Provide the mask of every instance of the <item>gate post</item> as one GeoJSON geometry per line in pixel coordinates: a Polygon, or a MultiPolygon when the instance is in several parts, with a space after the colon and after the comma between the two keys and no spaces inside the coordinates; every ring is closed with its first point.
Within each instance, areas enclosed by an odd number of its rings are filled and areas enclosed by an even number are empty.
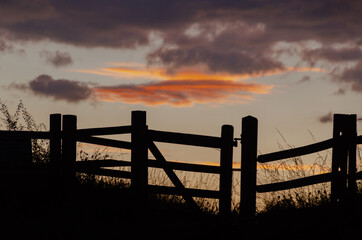
{"type": "Polygon", "coordinates": [[[331,193],[331,200],[335,203],[343,201],[346,193],[347,187],[347,166],[348,156],[347,131],[348,121],[349,123],[348,115],[340,114],[334,114],[333,127],[333,135],[334,143],[332,151],[332,170],[331,193]]]}
{"type": "Polygon", "coordinates": [[[146,124],[146,111],[132,111],[131,122],[132,127],[131,138],[131,178],[131,186],[133,194],[134,199],[133,204],[134,204],[133,208],[137,217],[146,215],[147,205],[148,166],[147,165],[148,157],[147,134],[148,127],[146,124]]]}
{"type": "Polygon", "coordinates": [[[72,185],[75,180],[75,173],[76,151],[76,143],[77,117],[74,115],[63,115],[63,132],[62,151],[62,155],[61,166],[64,176],[65,183],[69,186],[68,184],[72,185]]]}
{"type": "Polygon", "coordinates": [[[254,219],[256,211],[256,188],[257,154],[257,148],[258,126],[258,122],[257,118],[251,116],[247,116],[242,119],[242,128],[241,143],[242,147],[241,152],[241,180],[240,203],[240,213],[242,218],[251,220],[254,219]]]}
{"type": "Polygon", "coordinates": [[[219,210],[220,216],[223,222],[228,225],[230,221],[231,214],[232,180],[232,167],[233,157],[234,135],[234,130],[233,126],[229,125],[222,125],[221,137],[220,160],[220,191],[219,210]]]}
{"type": "Polygon", "coordinates": [[[61,159],[61,114],[51,114],[50,117],[50,144],[49,142],[50,148],[50,163],[53,167],[57,169],[59,166],[61,159]]]}
{"type": "Polygon", "coordinates": [[[356,114],[351,114],[353,115],[349,115],[347,132],[348,144],[348,180],[347,178],[348,184],[348,193],[349,197],[353,198],[357,191],[356,174],[357,170],[356,163],[356,152],[357,142],[356,144],[357,136],[357,118],[356,114]]]}

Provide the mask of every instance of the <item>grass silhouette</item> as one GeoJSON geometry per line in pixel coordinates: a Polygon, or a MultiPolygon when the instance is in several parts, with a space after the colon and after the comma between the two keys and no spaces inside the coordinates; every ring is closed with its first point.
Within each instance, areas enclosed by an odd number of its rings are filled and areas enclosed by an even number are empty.
{"type": "MultiPolygon", "coordinates": [[[[181,196],[149,195],[148,204],[148,213],[146,219],[138,219],[133,215],[130,182],[123,179],[86,174],[77,174],[75,184],[67,188],[52,186],[52,176],[49,172],[49,145],[47,141],[32,141],[32,147],[34,168],[26,169],[0,169],[2,197],[0,201],[3,235],[7,234],[13,238],[36,237],[42,239],[61,239],[76,238],[80,239],[119,238],[137,232],[142,236],[146,232],[153,236],[169,233],[179,237],[190,237],[190,234],[206,237],[226,239],[225,232],[219,232],[218,203],[207,199],[195,198],[202,211],[201,216],[197,216],[188,208],[181,196]]],[[[330,202],[329,184],[320,184],[307,187],[258,195],[259,210],[254,223],[245,223],[240,217],[239,206],[235,202],[232,214],[232,220],[229,237],[242,237],[248,235],[256,239],[262,239],[274,237],[281,239],[343,239],[350,236],[357,236],[358,228],[361,224],[362,208],[362,194],[358,194],[353,211],[348,213],[340,206],[335,206],[330,202]]],[[[265,164],[259,164],[258,176],[260,184],[283,181],[329,171],[328,163],[329,151],[324,155],[318,154],[313,164],[306,165],[300,157],[280,161],[271,167],[265,164]]],[[[6,104],[0,100],[0,113],[2,113],[0,127],[7,130],[45,130],[45,124],[36,124],[21,101],[14,114],[10,114],[6,104]]],[[[177,172],[179,177],[187,187],[207,189],[217,189],[218,179],[209,175],[202,175],[198,178],[195,174],[185,174],[177,172]]],[[[107,148],[95,148],[91,153],[79,146],[78,161],[100,160],[115,157],[107,148]]],[[[156,185],[168,185],[167,176],[160,174],[160,170],[152,169],[149,172],[149,183],[156,185]]],[[[358,147],[358,168],[362,167],[361,150],[358,147]]],[[[232,184],[236,188],[240,186],[237,181],[232,184]]],[[[284,141],[288,149],[294,147],[284,141]]],[[[280,143],[280,149],[286,148],[280,143]]]]}

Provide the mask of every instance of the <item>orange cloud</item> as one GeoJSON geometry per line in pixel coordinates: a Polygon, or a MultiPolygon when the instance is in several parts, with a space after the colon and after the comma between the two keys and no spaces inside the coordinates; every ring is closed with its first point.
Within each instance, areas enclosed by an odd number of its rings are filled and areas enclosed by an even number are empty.
{"type": "Polygon", "coordinates": [[[73,71],[84,73],[99,75],[115,77],[116,78],[145,78],[149,79],[170,80],[182,80],[186,79],[199,80],[207,79],[208,80],[225,80],[223,79],[231,80],[242,79],[250,76],[247,74],[239,74],[217,73],[208,73],[205,71],[194,69],[184,69],[175,73],[168,73],[165,69],[155,68],[146,69],[144,68],[137,68],[125,66],[121,66],[119,67],[114,67],[95,69],[78,69],[73,71]]]}
{"type": "Polygon", "coordinates": [[[253,99],[251,94],[264,94],[269,93],[273,86],[264,84],[247,83],[239,80],[248,78],[274,75],[293,71],[302,72],[308,71],[315,72],[325,72],[325,69],[302,67],[287,67],[280,69],[274,69],[260,73],[242,74],[235,74],[223,72],[210,72],[206,66],[198,65],[191,68],[183,68],[171,73],[161,68],[148,68],[144,65],[136,63],[109,63],[110,67],[84,70],[80,69],[74,71],[91,74],[102,75],[118,78],[142,78],[152,80],[159,80],[150,83],[134,85],[128,84],[124,84],[116,86],[95,87],[93,90],[98,99],[102,101],[117,102],[122,102],[134,104],[142,104],[154,106],[160,105],[183,106],[191,106],[195,103],[238,103],[253,99]]]}
{"type": "Polygon", "coordinates": [[[104,101],[134,103],[138,103],[155,106],[160,105],[183,106],[190,106],[196,103],[226,103],[239,102],[252,99],[250,93],[264,94],[269,92],[273,86],[253,83],[247,83],[230,80],[167,80],[165,81],[136,85],[123,85],[107,87],[97,87],[93,89],[98,99],[104,101]]]}
{"type": "Polygon", "coordinates": [[[327,72],[325,69],[308,67],[287,67],[280,69],[275,69],[267,71],[256,73],[233,74],[224,72],[209,72],[205,66],[198,66],[194,68],[184,68],[174,73],[168,73],[165,69],[159,68],[148,68],[141,64],[115,63],[110,63],[114,67],[108,67],[96,69],[77,69],[73,71],[84,73],[99,75],[108,76],[116,78],[141,78],[165,80],[185,80],[183,79],[202,80],[206,79],[209,80],[238,80],[256,77],[269,76],[277,74],[282,74],[288,72],[327,72]]]}

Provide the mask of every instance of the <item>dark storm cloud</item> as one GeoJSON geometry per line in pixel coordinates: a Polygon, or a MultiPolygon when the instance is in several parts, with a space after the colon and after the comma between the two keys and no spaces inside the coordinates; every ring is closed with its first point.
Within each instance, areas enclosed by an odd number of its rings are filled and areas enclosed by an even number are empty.
{"type": "Polygon", "coordinates": [[[55,67],[60,67],[72,64],[73,62],[73,61],[70,54],[66,52],[62,52],[58,51],[54,52],[55,53],[45,50],[40,53],[41,58],[42,57],[45,58],[46,62],[47,63],[55,67]]]}
{"type": "Polygon", "coordinates": [[[263,42],[284,40],[285,41],[296,41],[311,39],[333,42],[353,38],[361,38],[360,26],[356,23],[361,22],[361,1],[345,1],[329,0],[306,2],[301,0],[272,2],[268,1],[218,1],[214,0],[202,1],[177,1],[173,0],[165,1],[158,0],[152,1],[145,0],[119,1],[79,0],[80,1],[59,0],[15,1],[9,0],[1,3],[0,18],[0,28],[10,31],[18,38],[26,40],[47,39],[79,45],[90,46],[129,47],[148,43],[148,35],[151,30],[159,31],[167,35],[170,30],[182,30],[193,23],[203,23],[211,21],[226,22],[242,21],[251,25],[261,23],[266,24],[269,32],[268,38],[259,40],[263,42]]]}
{"type": "Polygon", "coordinates": [[[182,32],[174,32],[164,37],[164,45],[148,55],[148,59],[149,63],[160,63],[172,70],[178,67],[191,66],[198,64],[205,64],[211,71],[218,72],[241,73],[256,73],[283,68],[282,64],[268,56],[271,51],[271,44],[259,42],[265,34],[265,28],[263,24],[250,25],[240,22],[222,24],[212,23],[197,24],[192,30],[192,27],[182,32]],[[187,33],[189,29],[191,33],[187,33]]]}
{"type": "Polygon", "coordinates": [[[333,43],[361,43],[362,33],[360,25],[362,21],[362,1],[325,0],[309,2],[301,0],[271,1],[264,0],[242,1],[225,1],[211,0],[197,1],[185,0],[181,1],[143,0],[106,1],[96,0],[38,0],[34,1],[8,0],[1,2],[0,13],[0,30],[9,33],[13,40],[31,41],[48,40],[87,47],[133,48],[149,44],[149,37],[152,32],[163,39],[161,46],[148,54],[149,64],[157,63],[165,66],[171,71],[181,67],[199,64],[206,66],[212,71],[223,71],[235,73],[254,73],[280,69],[284,67],[273,55],[273,46],[280,41],[292,43],[313,40],[321,43],[322,48],[314,52],[309,52],[310,57],[335,61],[360,57],[361,51],[354,53],[352,49],[346,49],[343,53],[327,48],[333,43]],[[187,32],[193,24],[198,24],[198,30],[187,32]]]}

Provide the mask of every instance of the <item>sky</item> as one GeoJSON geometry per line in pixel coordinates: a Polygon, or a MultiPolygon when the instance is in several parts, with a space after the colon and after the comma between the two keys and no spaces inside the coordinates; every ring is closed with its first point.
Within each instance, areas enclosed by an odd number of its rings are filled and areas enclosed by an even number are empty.
{"type": "MultiPolygon", "coordinates": [[[[128,1],[70,0],[1,0],[0,5],[0,98],[13,110],[21,99],[36,121],[48,124],[50,113],[77,114],[79,128],[130,125],[131,110],[147,110],[147,121],[150,129],[220,136],[222,124],[232,124],[235,129],[235,137],[239,137],[241,130],[241,118],[250,115],[259,118],[259,153],[266,153],[279,150],[279,143],[286,147],[285,139],[289,145],[300,146],[327,139],[332,137],[332,118],[334,113],[355,114],[362,118],[362,14],[362,2],[329,0],[314,1],[290,0],[273,1],[263,0],[244,1],[134,0],[128,1]]],[[[195,162],[217,162],[219,153],[214,150],[194,149],[171,145],[160,145],[168,159],[195,162]]],[[[235,149],[233,161],[240,162],[240,149],[235,149]]]]}

